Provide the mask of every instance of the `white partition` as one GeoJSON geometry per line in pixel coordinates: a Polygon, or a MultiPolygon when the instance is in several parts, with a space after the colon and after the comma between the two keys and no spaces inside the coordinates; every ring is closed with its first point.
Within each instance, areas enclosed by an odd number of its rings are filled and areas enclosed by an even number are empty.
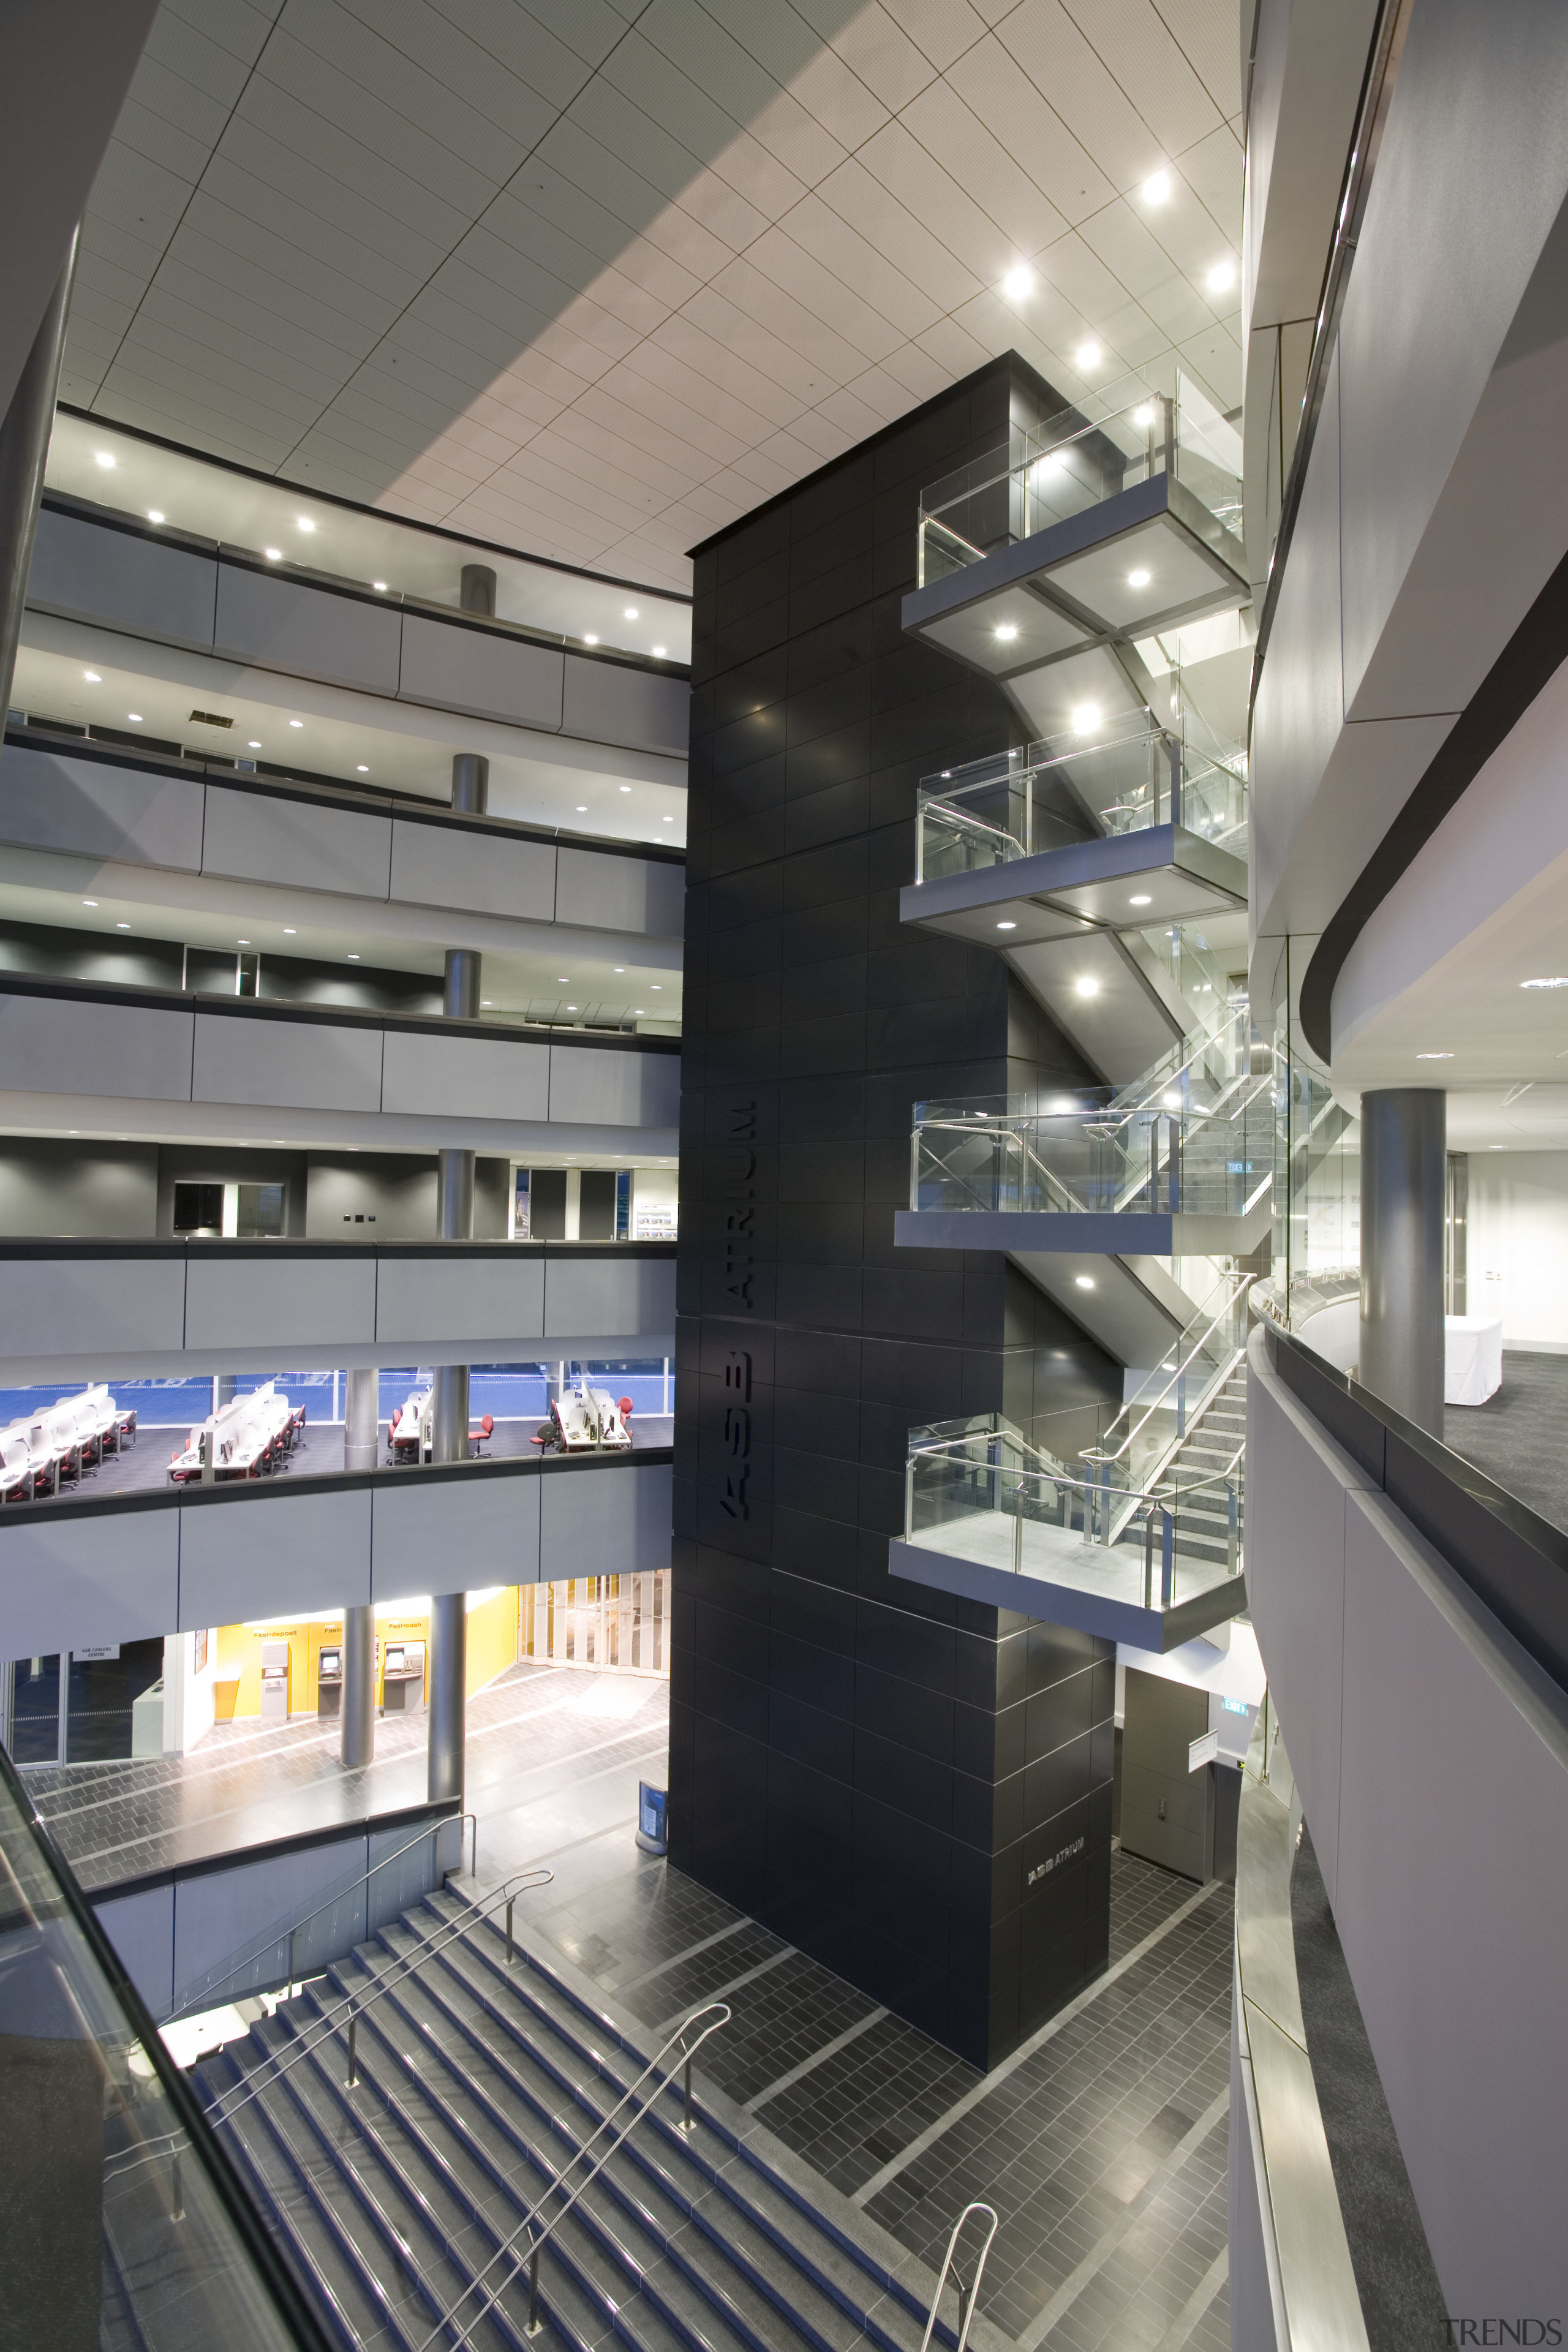
{"type": "Polygon", "coordinates": [[[539,1477],[426,1479],[411,1472],[405,1484],[374,1489],[374,1598],[391,1601],[407,1595],[535,1580],[539,1546],[539,1477]]]}
{"type": "Polygon", "coordinates": [[[608,1472],[584,1471],[540,1477],[541,1509],[538,1580],[550,1581],[574,1577],[640,1572],[669,1568],[672,1517],[672,1467],[667,1464],[647,1464],[608,1472]]]}
{"type": "Polygon", "coordinates": [[[363,1605],[371,1599],[371,1490],[320,1491],[285,1482],[255,1505],[246,1500],[213,1502],[155,1515],[179,1526],[179,1614],[174,1622],[181,1631],[320,1608],[363,1605]]]}
{"type": "Polygon", "coordinates": [[[399,609],[257,572],[225,561],[219,566],[215,636],[217,648],[267,667],[393,696],[397,692],[401,625],[399,609]]]}
{"type": "Polygon", "coordinates": [[[287,887],[355,894],[384,900],[389,894],[392,819],[375,813],[318,805],[268,793],[235,791],[214,784],[208,789],[202,866],[205,873],[230,876],[287,887]]]}
{"type": "Polygon", "coordinates": [[[459,827],[398,818],[393,826],[390,892],[396,900],[547,922],[554,918],[557,851],[552,844],[469,832],[459,827]]]}
{"type": "Polygon", "coordinates": [[[185,1347],[197,1351],[232,1347],[241,1359],[247,1349],[297,1347],[313,1349],[368,1344],[376,1337],[377,1265],[373,1255],[357,1257],[324,1257],[310,1261],[270,1256],[192,1257],[186,1272],[185,1347]]]}
{"type": "Polygon", "coordinates": [[[686,756],[689,739],[689,687],[686,678],[567,654],[564,664],[562,730],[570,735],[686,756]]]}
{"type": "Polygon", "coordinates": [[[380,1028],[352,1028],[309,1021],[290,1021],[205,1013],[196,1015],[191,1100],[268,1107],[374,1111],[382,1108],[381,1073],[383,1037],[380,1028]]]}
{"type": "Polygon", "coordinates": [[[185,1267],[182,1259],[78,1257],[0,1260],[0,1349],[8,1360],[80,1355],[88,1360],[139,1348],[153,1353],[180,1349],[184,1343],[185,1267]]]}
{"type": "Polygon", "coordinates": [[[41,509],[26,593],[29,604],[102,620],[136,634],[205,646],[213,644],[217,570],[216,552],[202,552],[50,509],[41,509]]]}
{"type": "Polygon", "coordinates": [[[155,2020],[166,2019],[174,2009],[174,1953],[175,1887],[170,1883],[102,1901],[91,1900],[98,1921],[108,1935],[120,1959],[155,2020]]]}
{"type": "Polygon", "coordinates": [[[550,1047],[500,1036],[489,1038],[388,1029],[385,1035],[384,1073],[380,1108],[387,1112],[447,1116],[464,1118],[541,1120],[556,1115],[550,1110],[550,1047]]]}
{"type": "Polygon", "coordinates": [[[677,1127],[679,1119],[680,1059],[679,1055],[552,1045],[549,1117],[552,1121],[650,1127],[677,1127]]]}
{"type": "Polygon", "coordinates": [[[0,1074],[7,1089],[185,1101],[190,1100],[194,1014],[190,1011],[0,993],[0,1074]]]}
{"type": "Polygon", "coordinates": [[[442,623],[407,612],[404,614],[400,696],[405,699],[500,721],[559,731],[562,719],[563,655],[557,650],[460,624],[442,623]]]}
{"type": "Polygon", "coordinates": [[[607,929],[622,929],[679,940],[684,930],[685,866],[631,856],[617,856],[564,845],[560,850],[555,910],[556,920],[607,929]]]}
{"type": "Polygon", "coordinates": [[[677,1265],[673,1259],[597,1257],[550,1259],[545,1266],[544,1337],[566,1339],[590,1334],[660,1336],[674,1332],[677,1265]]]}
{"type": "Polygon", "coordinates": [[[0,839],[17,845],[64,852],[74,856],[150,864],[188,873],[199,870],[202,857],[205,784],[201,776],[155,774],[32,747],[10,745],[0,753],[0,839]]]}
{"type": "Polygon", "coordinates": [[[406,1342],[424,1361],[441,1345],[480,1346],[542,1338],[546,1269],[539,1258],[521,1255],[510,1260],[488,1257],[468,1263],[388,1255],[380,1265],[374,1336],[379,1343],[406,1342]]]}
{"type": "MultiPolygon", "coordinates": [[[[47,1516],[19,1525],[0,1525],[0,1617],[5,1656],[26,1656],[71,1649],[89,1643],[123,1642],[165,1635],[179,1622],[180,1512],[170,1509],[84,1517],[47,1516]]],[[[187,1620],[193,1625],[229,1621],[209,1615],[187,1620]]]]}

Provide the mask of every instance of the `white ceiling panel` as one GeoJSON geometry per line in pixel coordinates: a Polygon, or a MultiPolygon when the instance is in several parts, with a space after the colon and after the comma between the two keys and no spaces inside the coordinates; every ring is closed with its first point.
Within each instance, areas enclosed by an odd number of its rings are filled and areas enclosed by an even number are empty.
{"type": "Polygon", "coordinates": [[[1240,395],[1236,289],[1211,295],[1208,272],[1236,259],[1240,223],[1237,43],[1231,0],[165,0],[91,200],[63,389],[67,400],[303,482],[660,584],[686,585],[685,547],[1011,345],[1071,397],[1135,398],[1187,368],[1226,406],[1240,395]],[[1156,168],[1172,173],[1171,200],[1151,206],[1141,186],[1156,168]],[[1022,262],[1032,289],[1005,301],[999,281],[1022,262]]]}

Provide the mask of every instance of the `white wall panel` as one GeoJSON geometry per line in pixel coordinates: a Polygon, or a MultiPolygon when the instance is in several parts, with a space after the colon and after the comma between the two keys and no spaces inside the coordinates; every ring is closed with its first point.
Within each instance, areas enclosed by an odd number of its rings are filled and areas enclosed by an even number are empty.
{"type": "Polygon", "coordinates": [[[187,1011],[17,996],[0,996],[0,1067],[7,1087],[15,1090],[125,1097],[185,1102],[191,1098],[193,1014],[187,1011]]]}
{"type": "Polygon", "coordinates": [[[203,871],[284,886],[386,898],[389,887],[392,823],[388,817],[213,786],[208,793],[203,871]]]}
{"type": "Polygon", "coordinates": [[[560,850],[555,919],[606,929],[623,929],[665,938],[683,937],[685,866],[627,856],[616,856],[564,846],[560,850]]]}
{"type": "Polygon", "coordinates": [[[131,1349],[177,1349],[184,1344],[184,1263],[179,1259],[41,1259],[0,1261],[0,1361],[79,1353],[89,1361],[131,1349]]]}
{"type": "Polygon", "coordinates": [[[526,1477],[426,1480],[415,1472],[404,1486],[375,1489],[374,1530],[374,1598],[381,1601],[416,1594],[459,1591],[533,1580],[538,1550],[538,1490],[542,1481],[526,1477]]]}
{"type": "Polygon", "coordinates": [[[0,838],[16,845],[66,852],[73,856],[147,864],[186,872],[199,871],[202,855],[205,784],[200,777],[144,773],[40,750],[10,745],[0,755],[0,838]]]}
{"type": "Polygon", "coordinates": [[[214,1503],[156,1516],[181,1523],[178,1616],[165,1619],[163,1630],[188,1630],[251,1619],[366,1603],[370,1599],[371,1490],[315,1493],[301,1486],[258,1502],[214,1503]]]}
{"type": "Polygon", "coordinates": [[[217,558],[45,509],[41,509],[26,593],[28,603],[104,621],[139,633],[208,647],[214,640],[217,558]]]}
{"type": "Polygon", "coordinates": [[[271,668],[389,695],[397,693],[401,617],[397,610],[226,563],[220,564],[215,635],[218,649],[271,668]]]}
{"type": "Polygon", "coordinates": [[[584,739],[686,755],[689,739],[689,687],[686,679],[565,655],[562,731],[584,739]]]}
{"type": "Polygon", "coordinates": [[[561,728],[563,656],[560,652],[482,630],[404,614],[400,694],[402,698],[476,716],[558,731],[561,728]]]}
{"type": "Polygon", "coordinates": [[[550,1109],[549,1048],[543,1045],[458,1035],[446,1036],[388,1029],[385,1037],[385,1061],[381,1108],[387,1112],[492,1118],[537,1119],[562,1116],[550,1109]]]}
{"type": "Polygon", "coordinates": [[[95,1915],[141,1996],[156,2020],[166,2018],[173,2011],[174,1914],[175,1888],[172,1884],[142,1890],[132,1895],[93,1905],[95,1915]]]}
{"type": "MultiPolygon", "coordinates": [[[[179,1590],[179,1512],[161,1510],[87,1517],[47,1517],[22,1525],[0,1523],[0,1625],[5,1656],[29,1656],[100,1642],[123,1642],[164,1635],[176,1625],[179,1590]]],[[[231,1621],[209,1615],[190,1620],[193,1625],[231,1621]]]]}
{"type": "Polygon", "coordinates": [[[397,819],[393,825],[391,894],[395,900],[547,921],[554,918],[557,852],[551,844],[530,841],[509,841],[498,835],[468,833],[458,828],[397,819]]]}
{"type": "Polygon", "coordinates": [[[596,1475],[590,1472],[541,1478],[540,1580],[668,1569],[671,1560],[672,1465],[653,1464],[596,1475]]]}
{"type": "Polygon", "coordinates": [[[557,1122],[579,1121],[631,1126],[676,1127],[679,1118],[680,1059],[679,1055],[552,1045],[551,1049],[549,1118],[557,1122]]]}
{"type": "Polygon", "coordinates": [[[407,1340],[421,1361],[428,1360],[439,1343],[484,1344],[538,1339],[543,1333],[545,1268],[540,1259],[520,1255],[510,1261],[487,1257],[470,1262],[388,1256],[380,1266],[374,1339],[381,1342],[407,1340]]]}
{"type": "Polygon", "coordinates": [[[236,1363],[244,1362],[248,1348],[320,1347],[372,1342],[375,1337],[377,1268],[373,1255],[359,1258],[326,1258],[315,1263],[294,1260],[192,1258],[186,1276],[185,1346],[194,1349],[234,1348],[236,1363]]]}
{"type": "MultiPolygon", "coordinates": [[[[331,1024],[204,1013],[196,1015],[193,1100],[269,1107],[372,1111],[380,1109],[383,1037],[379,1029],[340,1028],[331,1024]]],[[[125,1091],[105,1085],[99,1091],[125,1091]]]]}
{"type": "Polygon", "coordinates": [[[551,1260],[545,1268],[544,1337],[549,1338],[625,1337],[638,1333],[660,1338],[674,1332],[676,1262],[672,1259],[616,1258],[551,1260]]]}

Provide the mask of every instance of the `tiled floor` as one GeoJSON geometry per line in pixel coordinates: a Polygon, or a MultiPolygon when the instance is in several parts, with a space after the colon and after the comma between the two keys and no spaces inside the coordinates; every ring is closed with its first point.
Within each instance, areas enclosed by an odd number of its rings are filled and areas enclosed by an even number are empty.
{"type": "MultiPolygon", "coordinates": [[[[668,1686],[634,1677],[522,1666],[469,1704],[468,1793],[479,1817],[479,1881],[485,1886],[540,1861],[553,1875],[518,1904],[526,1930],[563,1956],[645,2043],[700,2002],[725,1999],[733,2016],[702,2053],[710,2080],[900,2242],[935,2267],[954,2218],[971,2197],[993,2202],[1002,2219],[981,2293],[984,2316],[1025,2352],[1229,2352],[1225,2228],[1232,1908],[1228,1885],[1201,1889],[1120,1852],[1113,1858],[1110,1968],[1096,1985],[986,2077],[633,1843],[637,1779],[663,1777],[668,1686]]],[[[279,1734],[216,1733],[184,1763],[77,1768],[28,1775],[38,1803],[89,1883],[104,1884],[184,1853],[397,1805],[424,1793],[424,1719],[378,1726],[378,1759],[366,1775],[343,1775],[313,1724],[279,1734]]]]}

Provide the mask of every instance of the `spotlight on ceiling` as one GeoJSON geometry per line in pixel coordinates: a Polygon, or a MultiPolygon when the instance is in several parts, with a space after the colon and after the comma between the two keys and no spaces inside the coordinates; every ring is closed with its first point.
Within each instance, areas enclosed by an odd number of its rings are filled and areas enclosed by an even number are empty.
{"type": "Polygon", "coordinates": [[[1169,174],[1162,170],[1151,175],[1142,184],[1142,194],[1144,201],[1151,205],[1159,205],[1168,201],[1172,191],[1172,184],[1169,174]]]}
{"type": "Polygon", "coordinates": [[[1080,997],[1090,998],[1100,993],[1100,983],[1096,978],[1085,974],[1075,982],[1075,992],[1080,997]]]}
{"type": "Polygon", "coordinates": [[[1132,571],[1128,576],[1128,585],[1140,589],[1149,586],[1152,576],[1148,570],[1140,568],[1132,571]]]}
{"type": "Polygon", "coordinates": [[[1081,1290],[1091,1291],[1097,1286],[1094,1278],[1084,1275],[1080,1275],[1075,1278],[1076,1286],[1081,1290]]]}
{"type": "Polygon", "coordinates": [[[106,469],[114,469],[117,465],[117,459],[113,455],[106,451],[100,451],[95,454],[95,461],[100,467],[106,469]]]}
{"type": "Polygon", "coordinates": [[[1016,921],[1010,919],[1002,919],[997,921],[996,926],[997,929],[1003,931],[1009,931],[1016,928],[1016,921]]]}
{"type": "Polygon", "coordinates": [[[1075,365],[1081,371],[1091,370],[1100,364],[1102,355],[1100,347],[1091,339],[1079,346],[1074,353],[1075,365]]]}
{"type": "Polygon", "coordinates": [[[1235,280],[1235,267],[1226,260],[1216,265],[1208,271],[1205,283],[1210,293],[1225,293],[1233,287],[1235,280]]]}
{"type": "Polygon", "coordinates": [[[162,510],[149,509],[147,519],[154,524],[162,524],[165,520],[165,515],[162,510]]]}
{"type": "Polygon", "coordinates": [[[1453,1053],[1447,1051],[1436,1052],[1418,1053],[1415,1057],[1419,1060],[1427,1061],[1442,1060],[1454,1058],[1453,1053]]]}
{"type": "Polygon", "coordinates": [[[1553,990],[1568,987],[1568,976],[1546,976],[1528,979],[1519,983],[1522,989],[1538,990],[1553,990]]]}
{"type": "Polygon", "coordinates": [[[1092,703],[1086,703],[1074,708],[1069,715],[1072,731],[1078,735],[1084,735],[1094,730],[1100,722],[1101,713],[1099,706],[1092,703]]]}
{"type": "Polygon", "coordinates": [[[994,635],[997,641],[1004,643],[1013,643],[1019,634],[1017,625],[1010,623],[1001,623],[994,627],[994,635]]]}
{"type": "Polygon", "coordinates": [[[1016,302],[1024,299],[1033,291],[1035,281],[1033,272],[1026,266],[1018,265],[1005,274],[1002,281],[1002,292],[1008,300],[1016,302]]]}
{"type": "Polygon", "coordinates": [[[1130,904],[1134,907],[1148,907],[1152,902],[1151,895],[1142,894],[1133,896],[1130,899],[1130,904]]]}

